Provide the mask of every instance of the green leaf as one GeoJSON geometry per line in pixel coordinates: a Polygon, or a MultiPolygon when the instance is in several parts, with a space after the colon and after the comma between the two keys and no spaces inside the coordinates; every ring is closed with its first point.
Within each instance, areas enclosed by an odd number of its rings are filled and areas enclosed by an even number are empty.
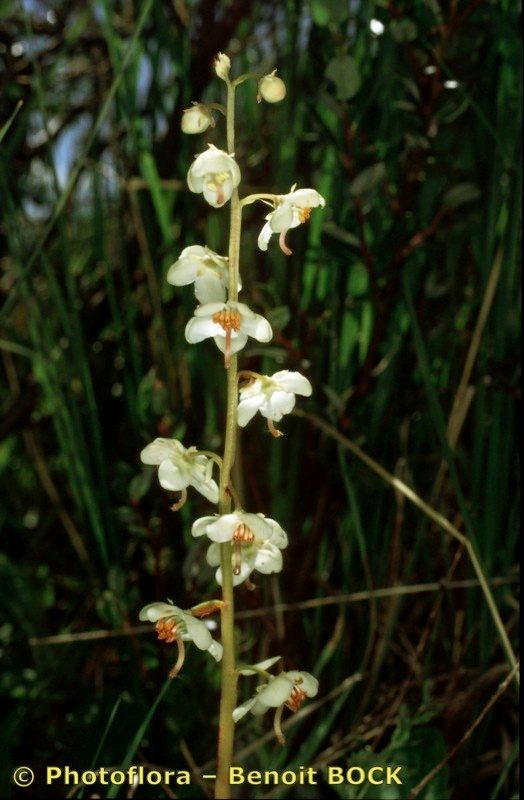
{"type": "Polygon", "coordinates": [[[351,99],[359,90],[361,83],[360,72],[357,64],[354,58],[347,54],[343,54],[335,57],[328,64],[325,73],[326,77],[334,83],[336,87],[337,98],[342,101],[351,99]]]}
{"type": "Polygon", "coordinates": [[[453,208],[457,207],[466,203],[475,201],[479,199],[481,195],[480,189],[474,184],[470,182],[466,182],[459,184],[447,191],[443,198],[444,205],[453,208]]]}
{"type": "Polygon", "coordinates": [[[310,0],[311,11],[314,22],[318,25],[323,27],[332,24],[339,24],[347,19],[349,11],[347,5],[336,0],[310,0]]]}
{"type": "Polygon", "coordinates": [[[376,187],[384,178],[386,174],[385,166],[381,161],[367,168],[357,175],[350,185],[349,189],[352,196],[356,196],[367,193],[376,187]]]}
{"type": "Polygon", "coordinates": [[[368,291],[369,279],[367,271],[365,267],[362,263],[358,262],[352,266],[348,281],[348,291],[351,296],[356,297],[364,295],[368,291]]]}
{"type": "Polygon", "coordinates": [[[4,124],[0,129],[0,144],[7,133],[23,104],[23,100],[19,100],[14,110],[10,116],[4,124]]]}
{"type": "Polygon", "coordinates": [[[418,30],[416,25],[411,19],[404,19],[400,20],[395,20],[390,23],[389,29],[392,36],[396,42],[401,43],[412,41],[417,37],[418,30]]]}
{"type": "Polygon", "coordinates": [[[273,308],[267,315],[271,325],[276,330],[282,330],[289,323],[291,316],[290,307],[283,305],[273,308]]]}
{"type": "Polygon", "coordinates": [[[137,503],[142,499],[149,489],[151,485],[153,477],[155,471],[150,468],[143,468],[140,473],[134,476],[130,483],[129,490],[130,498],[132,503],[137,503]]]}

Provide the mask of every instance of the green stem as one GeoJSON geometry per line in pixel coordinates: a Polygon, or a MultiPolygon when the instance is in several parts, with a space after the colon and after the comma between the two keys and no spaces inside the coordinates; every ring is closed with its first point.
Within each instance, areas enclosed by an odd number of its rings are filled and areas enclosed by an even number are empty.
{"type": "MultiPolygon", "coordinates": [[[[223,607],[221,613],[221,628],[223,651],[221,667],[221,689],[215,798],[226,800],[231,797],[231,789],[229,781],[229,770],[232,761],[234,737],[234,724],[232,714],[235,706],[237,677],[235,662],[234,607],[232,552],[231,543],[221,544],[222,593],[223,607]]],[[[227,514],[231,508],[231,501],[227,490],[230,482],[231,471],[235,457],[237,430],[238,376],[237,356],[232,354],[227,374],[226,426],[223,461],[220,477],[219,514],[227,514]]],[[[241,213],[238,191],[234,190],[230,203],[229,278],[228,300],[236,301],[238,296],[239,251],[240,247],[241,213]]],[[[227,146],[229,154],[234,152],[234,114],[235,86],[228,81],[227,108],[227,146]]]]}

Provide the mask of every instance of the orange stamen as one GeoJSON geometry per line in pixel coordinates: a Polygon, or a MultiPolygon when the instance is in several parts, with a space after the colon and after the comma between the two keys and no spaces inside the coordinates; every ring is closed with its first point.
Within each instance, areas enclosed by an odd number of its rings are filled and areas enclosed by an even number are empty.
{"type": "Polygon", "coordinates": [[[295,686],[292,691],[291,695],[285,705],[294,713],[298,711],[306,697],[306,693],[302,690],[295,686]]]}
{"type": "Polygon", "coordinates": [[[309,220],[312,212],[312,208],[299,208],[298,211],[298,215],[301,223],[304,223],[309,220]]]}
{"type": "Polygon", "coordinates": [[[176,641],[178,637],[177,623],[175,619],[171,617],[171,619],[160,620],[156,623],[155,628],[157,632],[158,639],[167,643],[172,643],[176,641]]]}
{"type": "Polygon", "coordinates": [[[232,539],[233,543],[248,544],[252,544],[255,538],[255,535],[251,529],[244,523],[239,523],[239,525],[235,528],[232,539]]]}

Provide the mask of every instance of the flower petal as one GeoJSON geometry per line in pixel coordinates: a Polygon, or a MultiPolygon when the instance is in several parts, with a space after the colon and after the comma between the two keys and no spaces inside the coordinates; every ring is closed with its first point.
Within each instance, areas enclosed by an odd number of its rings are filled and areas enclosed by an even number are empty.
{"type": "Polygon", "coordinates": [[[262,690],[258,692],[257,699],[259,703],[267,707],[278,707],[288,700],[293,690],[294,686],[293,681],[284,673],[273,678],[262,690]]]}
{"type": "Polygon", "coordinates": [[[280,233],[281,232],[289,229],[293,223],[293,208],[291,203],[284,201],[271,213],[269,223],[272,231],[280,233]]]}
{"type": "Polygon", "coordinates": [[[207,338],[219,336],[220,333],[224,334],[223,329],[209,317],[204,317],[200,318],[195,316],[188,321],[185,330],[185,338],[190,343],[199,343],[207,338]]]}
{"type": "Polygon", "coordinates": [[[257,701],[256,697],[249,699],[239,706],[235,708],[232,714],[234,722],[237,722],[245,716],[253,707],[257,701]]]}
{"type": "Polygon", "coordinates": [[[203,175],[197,175],[194,169],[195,163],[188,169],[187,180],[188,187],[192,193],[198,193],[202,192],[203,186],[203,175]]]}
{"type": "Polygon", "coordinates": [[[284,415],[290,413],[293,409],[295,405],[295,394],[280,390],[275,390],[267,398],[263,408],[261,408],[262,415],[277,422],[281,420],[284,415]]]}
{"type": "Polygon", "coordinates": [[[297,684],[302,691],[309,697],[313,697],[317,695],[319,686],[319,682],[314,676],[309,673],[301,671],[287,671],[286,674],[293,682],[297,684]]]}
{"type": "Polygon", "coordinates": [[[271,528],[271,535],[270,540],[271,544],[281,549],[285,549],[288,545],[288,537],[286,533],[277,521],[267,517],[265,519],[266,524],[271,528]]]}
{"type": "Polygon", "coordinates": [[[262,315],[255,314],[253,319],[242,317],[242,331],[261,342],[269,342],[273,336],[273,332],[270,323],[262,315]]]}
{"type": "Polygon", "coordinates": [[[252,666],[258,669],[251,669],[248,667],[244,669],[240,670],[240,674],[247,676],[257,674],[257,670],[268,670],[272,666],[279,660],[281,659],[281,656],[276,656],[257,663],[252,666]]]}
{"type": "Polygon", "coordinates": [[[207,526],[216,520],[218,518],[215,516],[206,516],[196,520],[192,526],[191,533],[193,537],[199,537],[207,534],[207,526]]]}
{"type": "Polygon", "coordinates": [[[184,613],[182,617],[188,631],[181,637],[185,640],[191,640],[200,649],[205,651],[208,650],[212,642],[212,637],[210,632],[205,623],[201,620],[194,617],[190,614],[184,613]]]}
{"type": "Polygon", "coordinates": [[[282,196],[287,201],[300,208],[314,208],[319,206],[324,207],[325,205],[325,198],[317,191],[310,188],[305,188],[296,190],[282,196]]]}
{"type": "Polygon", "coordinates": [[[283,560],[281,550],[270,542],[266,542],[258,551],[256,555],[254,567],[257,571],[263,574],[269,574],[282,571],[283,565],[283,560]]]}
{"type": "Polygon", "coordinates": [[[216,567],[220,566],[221,560],[221,556],[220,547],[218,543],[214,543],[209,546],[206,555],[206,560],[208,564],[212,567],[216,567]]]}
{"type": "Polygon", "coordinates": [[[164,460],[170,458],[175,454],[179,454],[184,455],[185,449],[178,440],[162,438],[157,438],[143,449],[140,454],[140,458],[143,463],[149,465],[158,465],[164,460]]]}
{"type": "Polygon", "coordinates": [[[226,299],[226,288],[219,276],[213,269],[203,267],[195,279],[195,295],[198,301],[204,304],[210,302],[224,302],[226,299]]]}
{"type": "Polygon", "coordinates": [[[213,639],[208,649],[208,651],[213,658],[218,662],[221,661],[223,653],[223,646],[218,642],[213,639]]]}
{"type": "Polygon", "coordinates": [[[266,222],[262,228],[258,238],[258,247],[263,251],[267,251],[269,242],[273,233],[269,222],[266,222]]]}
{"type": "Polygon", "coordinates": [[[192,476],[188,483],[213,504],[217,503],[219,498],[219,488],[216,482],[212,478],[203,480],[192,476]]]}
{"type": "Polygon", "coordinates": [[[175,286],[183,286],[192,283],[196,277],[198,268],[200,264],[199,260],[191,256],[185,257],[181,257],[169,267],[166,277],[167,282],[175,286]]]}
{"type": "Polygon", "coordinates": [[[256,540],[261,541],[265,541],[271,538],[272,534],[272,528],[268,523],[266,517],[262,514],[255,514],[247,512],[241,512],[239,515],[244,523],[252,530],[255,535],[256,540]]]}
{"type": "MultiPolygon", "coordinates": [[[[247,343],[248,336],[241,331],[237,333],[233,330],[231,338],[230,352],[233,354],[240,351],[247,343]]],[[[224,353],[225,351],[225,337],[224,332],[221,328],[221,334],[214,337],[214,340],[219,350],[224,353]]]]}
{"type": "Polygon", "coordinates": [[[179,608],[171,604],[163,602],[156,602],[147,605],[140,610],[139,617],[140,620],[155,623],[159,620],[174,617],[180,619],[183,615],[184,612],[179,608]]]}
{"type": "Polygon", "coordinates": [[[275,373],[271,376],[272,380],[278,385],[278,387],[288,392],[291,392],[305,396],[310,396],[312,393],[312,386],[309,380],[299,372],[293,371],[283,370],[275,373]]]}
{"type": "Polygon", "coordinates": [[[230,513],[213,518],[210,524],[208,524],[206,532],[209,538],[214,542],[223,543],[231,541],[235,530],[241,521],[240,517],[235,513],[230,513]]]}
{"type": "Polygon", "coordinates": [[[171,459],[166,459],[159,464],[158,475],[160,485],[165,489],[171,491],[180,491],[186,488],[189,484],[188,477],[185,471],[180,469],[178,465],[174,463],[171,459]]]}
{"type": "Polygon", "coordinates": [[[266,400],[265,395],[261,393],[241,400],[238,405],[237,410],[237,422],[240,427],[245,427],[265,402],[266,400]]]}

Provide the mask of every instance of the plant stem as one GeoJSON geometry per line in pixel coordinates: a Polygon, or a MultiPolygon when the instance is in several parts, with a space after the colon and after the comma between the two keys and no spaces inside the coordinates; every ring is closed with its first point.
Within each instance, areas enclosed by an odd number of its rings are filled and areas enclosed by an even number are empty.
{"type": "MultiPolygon", "coordinates": [[[[223,651],[221,670],[221,690],[216,783],[215,788],[215,797],[226,800],[231,797],[229,774],[233,753],[234,725],[232,714],[236,700],[236,688],[237,676],[235,662],[233,573],[231,543],[221,544],[222,598],[225,604],[221,612],[221,628],[223,651]]],[[[230,511],[231,501],[228,492],[231,470],[235,459],[237,428],[238,377],[237,354],[231,356],[230,365],[227,371],[227,390],[226,423],[223,461],[220,477],[219,514],[225,514],[230,511]]],[[[239,250],[240,246],[241,214],[238,192],[235,188],[230,201],[229,277],[228,299],[236,302],[238,295],[239,250]]],[[[229,153],[233,153],[235,145],[234,128],[234,114],[235,86],[228,80],[227,107],[227,147],[229,153]]]]}

